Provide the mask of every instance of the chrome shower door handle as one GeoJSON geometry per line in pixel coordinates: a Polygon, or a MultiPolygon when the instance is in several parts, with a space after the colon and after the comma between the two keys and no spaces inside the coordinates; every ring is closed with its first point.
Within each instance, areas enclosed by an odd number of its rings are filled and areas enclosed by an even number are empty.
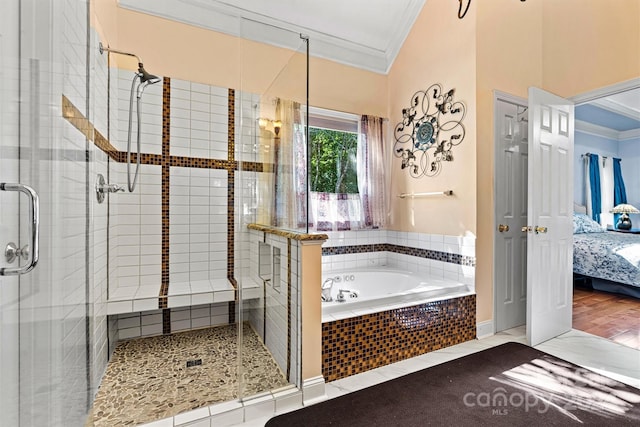
{"type": "Polygon", "coordinates": [[[31,256],[30,262],[23,267],[11,268],[0,268],[0,276],[21,275],[29,272],[34,269],[38,261],[39,257],[39,199],[38,195],[33,188],[22,184],[12,183],[0,183],[0,190],[7,191],[17,191],[26,194],[29,199],[29,207],[31,234],[30,244],[31,248],[28,252],[31,256]]]}

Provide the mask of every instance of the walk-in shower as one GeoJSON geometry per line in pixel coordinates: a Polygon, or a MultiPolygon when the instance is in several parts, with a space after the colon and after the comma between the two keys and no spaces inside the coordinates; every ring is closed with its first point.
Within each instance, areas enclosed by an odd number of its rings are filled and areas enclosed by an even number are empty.
{"type": "Polygon", "coordinates": [[[143,63],[140,57],[135,54],[104,47],[101,42],[98,49],[102,55],[104,51],[111,53],[134,57],[138,60],[138,69],[132,80],[130,94],[127,141],[127,183],[129,192],[133,192],[135,188],[139,173],[139,169],[141,162],[141,132],[142,120],[141,99],[146,86],[160,82],[162,79],[147,72],[144,68],[143,63]],[[133,101],[134,93],[136,93],[136,112],[137,118],[136,131],[136,142],[137,148],[136,167],[133,179],[131,177],[131,143],[133,107],[133,101]]]}

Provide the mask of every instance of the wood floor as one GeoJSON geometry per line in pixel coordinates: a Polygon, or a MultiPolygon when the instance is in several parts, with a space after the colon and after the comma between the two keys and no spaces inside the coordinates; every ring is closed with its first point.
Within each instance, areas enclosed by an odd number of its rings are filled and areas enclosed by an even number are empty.
{"type": "Polygon", "coordinates": [[[575,287],[573,301],[573,328],[623,344],[640,350],[640,299],[606,292],[575,287]]]}

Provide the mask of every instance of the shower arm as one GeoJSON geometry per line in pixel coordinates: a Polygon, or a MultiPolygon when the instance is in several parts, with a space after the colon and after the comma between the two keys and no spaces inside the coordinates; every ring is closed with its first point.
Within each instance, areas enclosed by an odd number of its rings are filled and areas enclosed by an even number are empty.
{"type": "Polygon", "coordinates": [[[104,46],[101,41],[100,43],[99,41],[99,50],[100,54],[103,54],[104,52],[117,54],[127,56],[134,57],[137,59],[138,63],[138,67],[141,68],[143,67],[143,62],[139,56],[135,54],[114,49],[108,47],[104,47],[104,46]]]}

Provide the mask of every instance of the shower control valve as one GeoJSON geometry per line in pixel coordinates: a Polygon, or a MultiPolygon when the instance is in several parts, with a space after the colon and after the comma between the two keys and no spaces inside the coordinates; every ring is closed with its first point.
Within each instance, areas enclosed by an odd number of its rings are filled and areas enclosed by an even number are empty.
{"type": "Polygon", "coordinates": [[[98,203],[102,203],[105,198],[105,194],[110,193],[124,192],[125,188],[120,186],[116,184],[107,184],[102,174],[98,174],[95,187],[96,195],[98,203]]]}

